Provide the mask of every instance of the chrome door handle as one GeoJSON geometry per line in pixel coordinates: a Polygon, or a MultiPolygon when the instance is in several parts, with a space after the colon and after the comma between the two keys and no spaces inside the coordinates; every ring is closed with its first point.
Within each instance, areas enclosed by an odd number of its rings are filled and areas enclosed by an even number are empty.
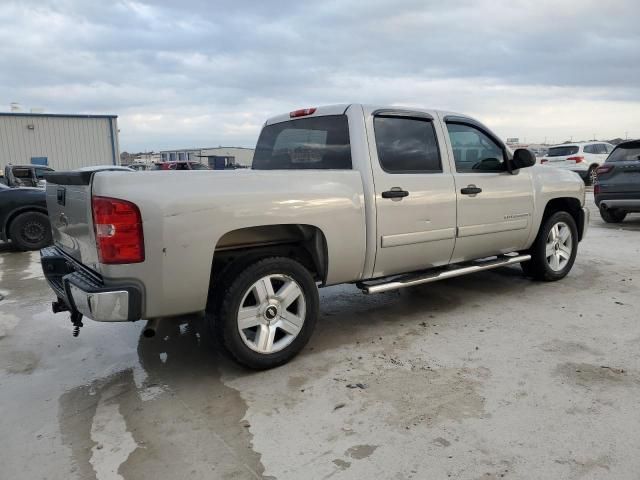
{"type": "Polygon", "coordinates": [[[401,198],[407,197],[409,194],[409,192],[404,190],[398,189],[396,190],[391,190],[382,192],[381,196],[386,199],[401,198]]]}
{"type": "Polygon", "coordinates": [[[482,189],[474,185],[470,185],[466,187],[465,187],[460,190],[461,194],[468,195],[474,195],[482,192],[482,189]]]}

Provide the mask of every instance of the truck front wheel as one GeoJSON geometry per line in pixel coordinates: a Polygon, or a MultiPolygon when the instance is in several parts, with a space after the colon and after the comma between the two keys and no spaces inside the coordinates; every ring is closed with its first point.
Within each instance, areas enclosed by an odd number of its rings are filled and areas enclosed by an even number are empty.
{"type": "Polygon", "coordinates": [[[214,294],[221,295],[219,306],[212,316],[214,329],[224,346],[239,363],[254,369],[269,369],[285,363],[296,355],[307,343],[314,329],[318,317],[319,301],[317,288],[313,278],[309,271],[299,263],[291,259],[282,257],[268,257],[251,264],[228,281],[222,281],[220,286],[214,294]]]}
{"type": "Polygon", "coordinates": [[[525,274],[537,280],[554,281],[564,278],[572,268],[577,253],[578,243],[577,227],[574,218],[567,212],[561,211],[553,214],[544,221],[530,250],[531,260],[521,264],[525,274]]]}

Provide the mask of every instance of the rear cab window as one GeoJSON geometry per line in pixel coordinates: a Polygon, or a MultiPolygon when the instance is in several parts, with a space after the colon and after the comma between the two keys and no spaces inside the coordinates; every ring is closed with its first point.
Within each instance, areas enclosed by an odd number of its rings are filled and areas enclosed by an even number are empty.
{"type": "Polygon", "coordinates": [[[259,137],[253,159],[252,168],[256,170],[286,170],[309,169],[352,169],[351,150],[349,136],[348,120],[346,115],[329,115],[296,119],[265,126],[259,137]]]}

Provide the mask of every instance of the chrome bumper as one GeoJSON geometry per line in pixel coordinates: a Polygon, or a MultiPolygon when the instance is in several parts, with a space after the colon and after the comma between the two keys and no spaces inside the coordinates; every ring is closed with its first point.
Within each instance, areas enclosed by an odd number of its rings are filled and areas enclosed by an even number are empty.
{"type": "Polygon", "coordinates": [[[128,283],[115,285],[106,284],[100,275],[74,260],[55,247],[48,247],[40,251],[43,271],[47,281],[63,306],[57,306],[55,311],[64,311],[77,312],[90,319],[103,322],[132,321],[139,320],[141,316],[142,294],[142,289],[136,285],[128,283]]]}
{"type": "Polygon", "coordinates": [[[97,321],[107,322],[108,321],[128,321],[129,307],[129,292],[124,290],[119,290],[100,292],[87,292],[72,283],[68,283],[68,291],[74,306],[82,315],[97,321]]]}

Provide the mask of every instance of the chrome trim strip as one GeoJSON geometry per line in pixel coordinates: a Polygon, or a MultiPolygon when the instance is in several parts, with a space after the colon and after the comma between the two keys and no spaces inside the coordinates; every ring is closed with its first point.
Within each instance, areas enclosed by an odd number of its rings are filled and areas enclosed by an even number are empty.
{"type": "Polygon", "coordinates": [[[472,236],[495,233],[518,230],[527,228],[529,222],[528,218],[523,218],[525,219],[507,220],[502,222],[459,227],[458,237],[463,237],[472,236]]]}
{"type": "Polygon", "coordinates": [[[382,248],[399,246],[430,242],[455,238],[456,229],[454,227],[450,228],[419,232],[406,233],[382,236],[381,243],[382,248]]]}

